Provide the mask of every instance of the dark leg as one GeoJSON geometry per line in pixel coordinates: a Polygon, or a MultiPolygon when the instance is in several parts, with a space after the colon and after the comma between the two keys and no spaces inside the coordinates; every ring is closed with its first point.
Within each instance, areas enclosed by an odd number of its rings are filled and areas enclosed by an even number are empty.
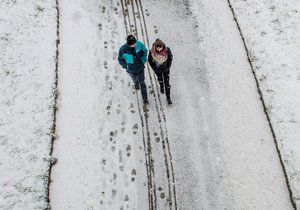
{"type": "Polygon", "coordinates": [[[148,103],[147,94],[147,88],[145,82],[145,80],[144,71],[136,75],[137,77],[138,82],[141,88],[141,92],[144,103],[148,103]]]}
{"type": "Polygon", "coordinates": [[[160,90],[162,94],[163,93],[165,92],[164,89],[163,75],[162,71],[160,74],[160,72],[156,72],[155,70],[155,74],[157,75],[158,82],[160,86],[160,90]]]}
{"type": "Polygon", "coordinates": [[[163,73],[164,81],[165,85],[166,93],[167,100],[169,105],[173,103],[172,102],[170,98],[170,89],[171,87],[169,83],[169,71],[170,73],[169,69],[167,70],[163,73]]]}
{"type": "Polygon", "coordinates": [[[136,75],[130,73],[130,75],[134,83],[135,89],[138,90],[139,88],[139,83],[138,79],[136,75]]]}

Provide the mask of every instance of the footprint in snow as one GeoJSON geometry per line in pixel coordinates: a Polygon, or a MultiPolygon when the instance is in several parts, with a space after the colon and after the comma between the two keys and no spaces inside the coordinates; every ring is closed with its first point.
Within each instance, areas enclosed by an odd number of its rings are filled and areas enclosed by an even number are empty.
{"type": "Polygon", "coordinates": [[[129,196],[127,194],[124,198],[124,201],[129,201],[129,196]]]}
{"type": "Polygon", "coordinates": [[[125,129],[126,123],[127,122],[123,121],[121,123],[122,128],[121,126],[121,132],[124,133],[126,128],[125,129]]]}
{"type": "Polygon", "coordinates": [[[106,160],[104,158],[102,161],[102,168],[101,166],[102,170],[103,171],[104,171],[106,166],[106,160]]]}
{"type": "Polygon", "coordinates": [[[135,113],[135,110],[132,108],[134,108],[134,104],[132,103],[131,102],[129,109],[131,109],[131,113],[135,113]]]}
{"type": "Polygon", "coordinates": [[[150,15],[148,10],[146,9],[145,11],[147,16],[149,16],[150,15]]]}
{"type": "Polygon", "coordinates": [[[115,197],[117,193],[117,190],[113,189],[112,192],[112,196],[115,197]]]}
{"type": "Polygon", "coordinates": [[[130,157],[131,153],[131,146],[129,145],[128,144],[126,148],[127,156],[128,157],[130,157]]]}
{"type": "Polygon", "coordinates": [[[116,147],[115,146],[111,146],[111,150],[113,153],[116,149],[116,147]]]}
{"type": "MultiPolygon", "coordinates": [[[[112,102],[111,99],[108,103],[108,105],[106,107],[107,115],[109,115],[111,111],[112,106],[112,102]]],[[[106,81],[109,80],[109,76],[107,74],[105,78],[106,81]]]]}
{"type": "Polygon", "coordinates": [[[122,151],[120,149],[119,154],[119,162],[122,163],[123,162],[122,151]]]}
{"type": "Polygon", "coordinates": [[[109,88],[107,89],[112,90],[113,86],[112,81],[110,81],[109,84],[109,88]]]}
{"type": "Polygon", "coordinates": [[[131,172],[132,178],[131,176],[131,181],[134,182],[135,180],[135,178],[136,174],[137,174],[135,169],[134,168],[131,172]]]}
{"type": "Polygon", "coordinates": [[[108,46],[108,42],[106,41],[104,41],[104,47],[106,50],[108,46]]]}
{"type": "Polygon", "coordinates": [[[110,135],[112,137],[115,135],[113,130],[112,132],[111,130],[110,135]]]}
{"type": "Polygon", "coordinates": [[[110,114],[111,106],[109,104],[106,108],[107,114],[108,116],[110,114]]]}
{"type": "Polygon", "coordinates": [[[126,132],[125,131],[125,127],[122,127],[121,130],[122,133],[126,132]]]}
{"type": "Polygon", "coordinates": [[[160,142],[160,137],[156,137],[155,140],[157,143],[160,142]]]}
{"type": "Polygon", "coordinates": [[[138,128],[138,124],[135,124],[132,129],[133,129],[133,134],[135,135],[137,132],[138,128]]]}
{"type": "Polygon", "coordinates": [[[106,7],[104,5],[102,8],[102,13],[105,13],[106,9],[106,7]]]}
{"type": "Polygon", "coordinates": [[[126,10],[125,8],[124,12],[124,16],[128,16],[129,13],[127,8],[126,10]]]}
{"type": "Polygon", "coordinates": [[[113,180],[116,180],[117,178],[117,174],[115,173],[113,173],[113,180]]]}
{"type": "Polygon", "coordinates": [[[109,140],[112,142],[117,135],[117,130],[113,131],[111,131],[109,135],[110,136],[109,140]]]}
{"type": "Polygon", "coordinates": [[[103,204],[104,203],[103,199],[105,198],[105,193],[106,192],[102,191],[101,196],[102,199],[100,200],[100,204],[103,204]]]}
{"type": "Polygon", "coordinates": [[[104,60],[103,65],[105,69],[109,68],[107,66],[108,64],[106,60],[105,62],[104,60]]]}
{"type": "Polygon", "coordinates": [[[98,26],[98,27],[101,32],[102,28],[102,23],[99,23],[98,26]]]}
{"type": "Polygon", "coordinates": [[[126,126],[127,121],[127,117],[126,114],[123,113],[122,118],[121,126],[122,124],[122,126],[126,126]]]}
{"type": "Polygon", "coordinates": [[[160,141],[160,137],[158,137],[158,135],[155,131],[154,133],[155,141],[158,142],[160,141]]]}
{"type": "Polygon", "coordinates": [[[154,32],[157,33],[158,33],[158,29],[157,26],[154,26],[154,32]]]}

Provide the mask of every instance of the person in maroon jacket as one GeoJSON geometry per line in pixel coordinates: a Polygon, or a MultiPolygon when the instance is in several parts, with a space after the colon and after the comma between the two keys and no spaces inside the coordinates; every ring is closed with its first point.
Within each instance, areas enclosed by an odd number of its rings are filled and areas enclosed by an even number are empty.
{"type": "Polygon", "coordinates": [[[156,39],[156,40],[153,44],[150,52],[148,57],[148,61],[151,67],[154,71],[157,76],[158,81],[160,86],[160,89],[161,93],[166,93],[167,100],[169,105],[173,104],[170,98],[170,89],[171,87],[169,83],[169,79],[170,69],[172,62],[173,56],[171,51],[169,47],[166,46],[164,42],[163,43],[160,39],[156,39]]]}

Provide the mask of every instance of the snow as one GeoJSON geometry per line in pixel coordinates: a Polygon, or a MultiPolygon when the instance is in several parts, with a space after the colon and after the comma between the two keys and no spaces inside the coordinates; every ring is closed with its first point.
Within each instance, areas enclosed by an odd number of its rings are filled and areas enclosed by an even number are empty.
{"type": "MultiPolygon", "coordinates": [[[[54,146],[53,156],[49,158],[53,119],[56,39],[56,5],[54,1],[19,2],[2,0],[0,10],[1,95],[0,100],[0,209],[47,209],[48,174],[51,161],[57,157],[57,162],[52,168],[50,194],[50,209],[292,209],[287,187],[274,142],[259,96],[243,44],[227,1],[215,0],[201,0],[166,1],[148,0],[59,1],[60,19],[60,35],[58,71],[58,95],[56,119],[56,139],[54,146]],[[134,33],[149,47],[158,36],[172,49],[174,57],[171,73],[171,97],[174,104],[168,107],[165,95],[159,93],[153,72],[148,66],[145,73],[150,105],[144,110],[140,92],[134,91],[131,79],[117,61],[119,47],[125,42],[126,33],[134,33]]],[[[296,175],[293,180],[293,192],[297,192],[297,149],[291,138],[293,133],[295,139],[299,136],[296,129],[290,135],[291,124],[297,126],[298,119],[296,90],[298,77],[296,70],[299,63],[296,59],[298,34],[296,28],[298,12],[293,11],[287,16],[285,11],[289,11],[289,4],[279,3],[280,7],[270,7],[273,12],[288,21],[289,25],[277,21],[269,23],[270,18],[268,2],[251,3],[235,0],[234,5],[237,11],[256,68],[269,110],[274,127],[291,177],[296,175]],[[264,27],[263,38],[256,30],[261,30],[261,19],[251,18],[258,7],[268,25],[264,27]],[[284,74],[277,69],[283,62],[285,67],[284,74]],[[288,52],[296,56],[283,57],[288,52]]]]}
{"type": "Polygon", "coordinates": [[[300,100],[299,96],[300,88],[300,76],[299,72],[300,64],[300,50],[300,2],[295,0],[286,2],[277,0],[273,1],[249,1],[233,0],[231,1],[251,55],[251,60],[261,88],[268,111],[279,145],[282,156],[287,172],[294,198],[298,208],[300,207],[300,142],[298,141],[300,134],[300,100]]]}
{"type": "MultiPolygon", "coordinates": [[[[171,2],[143,1],[143,8],[145,13],[150,43],[158,36],[170,46],[174,54],[171,78],[173,106],[167,108],[165,96],[149,94],[149,113],[148,123],[154,169],[155,189],[158,209],[166,209],[168,196],[166,170],[161,142],[155,142],[155,137],[160,131],[155,106],[161,104],[166,117],[166,128],[163,127],[163,134],[168,134],[175,174],[176,200],[179,209],[243,208],[286,209],[292,208],[283,174],[268,125],[259,98],[243,46],[227,3],[203,1],[201,5],[194,1],[192,6],[185,2],[171,2]],[[165,193],[166,197],[161,196],[161,192],[165,193]]],[[[136,96],[129,77],[117,63],[116,56],[119,48],[126,38],[121,5],[115,2],[103,1],[90,3],[80,2],[76,3],[62,2],[61,10],[60,80],[60,97],[57,127],[58,139],[55,144],[55,156],[59,159],[53,170],[53,181],[51,191],[51,203],[53,209],[77,208],[104,209],[146,209],[148,201],[147,195],[145,158],[142,138],[145,131],[139,119],[140,95],[136,96]],[[133,169],[137,172],[136,182],[131,181],[133,169]],[[128,148],[132,150],[133,154],[126,155],[128,148]],[[134,134],[135,123],[139,127],[134,134]]],[[[131,32],[137,27],[139,39],[149,45],[141,30],[139,19],[132,15],[132,8],[131,4],[124,6],[129,12],[129,16],[125,19],[128,25],[133,25],[131,32]]],[[[152,74],[151,70],[145,74],[149,93],[152,91],[151,80],[152,74]]],[[[134,12],[139,10],[134,6],[134,12]]],[[[141,117],[144,123],[146,118],[141,117]]]]}
{"type": "Polygon", "coordinates": [[[47,207],[47,193],[49,162],[49,157],[51,137],[49,134],[52,129],[54,96],[53,92],[55,73],[56,12],[54,1],[8,1],[2,0],[0,3],[0,59],[0,113],[1,113],[0,124],[0,209],[41,209],[47,207]]]}
{"type": "Polygon", "coordinates": [[[158,36],[173,49],[174,59],[171,82],[173,93],[174,106],[167,110],[166,116],[174,162],[178,200],[179,209],[220,209],[224,208],[233,209],[257,208],[268,209],[287,209],[291,208],[286,186],[274,145],[259,99],[249,65],[237,30],[230,11],[226,2],[216,1],[192,1],[190,6],[188,1],[167,3],[162,2],[154,4],[148,1],[145,7],[149,10],[148,27],[153,40],[158,36]],[[190,15],[196,16],[194,22],[190,15]],[[153,29],[158,29],[157,35],[153,29]],[[168,11],[161,14],[160,11],[168,11]]]}
{"type": "Polygon", "coordinates": [[[130,78],[118,64],[116,59],[119,48],[124,42],[125,34],[120,4],[95,1],[80,1],[76,3],[72,1],[62,1],[60,5],[61,21],[60,39],[59,86],[60,93],[58,105],[59,109],[57,117],[57,132],[58,138],[54,146],[54,156],[58,158],[57,164],[53,167],[50,197],[52,209],[120,209],[121,205],[125,209],[147,209],[147,191],[144,161],[145,157],[143,147],[140,119],[138,114],[136,97],[130,83],[130,78]],[[119,14],[115,14],[114,8],[118,8],[119,14]]]}

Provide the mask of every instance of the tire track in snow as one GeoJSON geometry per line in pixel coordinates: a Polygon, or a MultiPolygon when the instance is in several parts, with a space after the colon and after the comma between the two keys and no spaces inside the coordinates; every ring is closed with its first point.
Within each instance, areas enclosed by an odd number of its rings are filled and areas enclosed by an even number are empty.
{"type": "Polygon", "coordinates": [[[294,200],[293,192],[292,192],[290,184],[287,173],[278,144],[277,138],[269,115],[267,111],[267,110],[263,96],[253,65],[250,58],[250,53],[246,44],[246,42],[241,29],[240,25],[238,21],[234,10],[230,1],[231,0],[227,0],[228,4],[233,16],[233,18],[236,24],[243,43],[247,55],[247,59],[250,65],[255,81],[258,93],[259,93],[260,98],[263,108],[265,114],[273,137],[276,149],[283,171],[287,186],[288,189],[291,202],[294,208],[297,209],[296,204],[294,200]]]}
{"type": "MultiPolygon", "coordinates": [[[[168,133],[166,125],[166,119],[160,96],[159,91],[157,79],[153,73],[150,69],[147,63],[147,68],[150,80],[154,98],[158,121],[160,130],[160,134],[162,141],[162,148],[164,153],[166,172],[168,182],[169,194],[168,202],[171,210],[173,205],[176,210],[177,208],[176,191],[175,182],[175,178],[170,147],[168,137],[168,133]],[[163,117],[163,122],[161,121],[163,117]]],[[[137,7],[137,12],[140,22],[141,32],[142,34],[143,42],[147,44],[150,49],[150,44],[145,17],[141,0],[134,0],[137,7]],[[145,33],[143,32],[145,28],[145,33]]],[[[134,4],[133,0],[131,0],[131,3],[134,19],[135,20],[134,4]]],[[[134,21],[137,34],[138,34],[136,21],[134,21]]]]}
{"type": "MultiPolygon", "coordinates": [[[[161,135],[163,134],[163,128],[164,128],[164,131],[165,137],[164,139],[162,135],[162,139],[166,141],[165,144],[164,146],[163,144],[163,148],[165,152],[166,157],[166,161],[169,161],[170,171],[171,174],[168,175],[171,176],[171,187],[169,183],[170,188],[173,188],[173,195],[175,209],[177,209],[176,189],[175,180],[175,175],[173,165],[171,152],[168,135],[168,130],[166,124],[166,119],[163,106],[162,107],[162,102],[160,96],[160,94],[157,94],[158,99],[159,103],[160,109],[157,109],[157,112],[161,114],[164,122],[163,125],[164,127],[162,128],[162,124],[159,117],[160,126],[162,134],[161,135]],[[164,147],[166,144],[167,148],[164,147]]],[[[143,11],[143,7],[141,1],[142,0],[136,0],[138,6],[138,1],[139,1],[140,5],[140,9],[142,14],[143,19],[146,33],[147,43],[150,48],[149,36],[148,35],[146,24],[145,16],[143,11]]],[[[154,75],[156,87],[157,92],[159,92],[158,89],[159,91],[158,83],[156,78],[154,75]]],[[[148,71],[150,71],[148,63],[147,65],[148,71]]],[[[164,141],[161,142],[164,144],[164,141]]]]}
{"type": "MultiPolygon", "coordinates": [[[[144,109],[144,114],[142,114],[141,107],[138,94],[136,90],[136,95],[138,107],[138,111],[140,116],[142,127],[143,143],[145,156],[146,164],[148,188],[148,195],[149,209],[156,209],[156,197],[155,184],[154,182],[155,178],[155,174],[153,165],[152,156],[151,142],[149,129],[148,124],[148,116],[147,109],[144,109]]],[[[120,0],[121,3],[124,20],[124,24],[127,36],[128,34],[129,36],[129,30],[131,34],[132,32],[132,28],[130,22],[129,12],[126,0],[125,1],[125,7],[123,0],[120,0]],[[126,19],[126,17],[128,17],[129,27],[130,28],[128,31],[128,25],[126,19]]]]}
{"type": "Polygon", "coordinates": [[[125,15],[125,9],[123,4],[123,0],[120,0],[122,11],[123,16],[124,20],[124,23],[126,34],[129,34],[128,29],[128,27],[125,15]]]}

